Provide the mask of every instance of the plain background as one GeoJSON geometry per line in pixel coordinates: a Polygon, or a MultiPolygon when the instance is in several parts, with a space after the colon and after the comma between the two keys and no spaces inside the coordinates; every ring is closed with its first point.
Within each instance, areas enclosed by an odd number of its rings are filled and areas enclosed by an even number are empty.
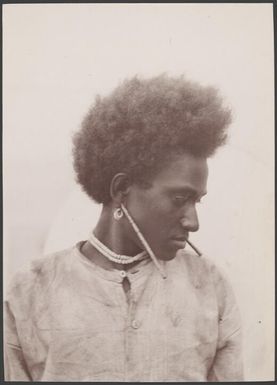
{"type": "Polygon", "coordinates": [[[125,78],[137,74],[146,77],[166,72],[170,75],[185,74],[189,79],[217,86],[233,109],[234,121],[230,129],[230,141],[210,162],[210,175],[207,196],[199,207],[200,231],[190,237],[200,249],[216,261],[229,275],[241,310],[244,330],[245,380],[274,380],[274,152],[273,14],[272,4],[42,4],[3,5],[3,26],[4,130],[3,134],[4,202],[4,278],[5,288],[14,273],[29,261],[46,253],[69,247],[81,239],[85,239],[95,223],[100,209],[75,185],[71,162],[71,138],[97,94],[106,94],[125,78]]]}

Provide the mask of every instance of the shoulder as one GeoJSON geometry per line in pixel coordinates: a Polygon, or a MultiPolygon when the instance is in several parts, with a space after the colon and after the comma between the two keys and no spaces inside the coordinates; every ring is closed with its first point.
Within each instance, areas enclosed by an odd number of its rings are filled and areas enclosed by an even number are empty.
{"type": "Polygon", "coordinates": [[[74,253],[75,246],[71,248],[47,255],[33,260],[26,266],[15,274],[9,284],[7,289],[6,298],[7,302],[15,303],[20,301],[26,304],[26,301],[30,302],[34,301],[36,297],[44,292],[46,292],[51,285],[70,265],[71,258],[74,253]]]}
{"type": "Polygon", "coordinates": [[[173,268],[178,270],[182,274],[186,273],[192,276],[204,279],[205,278],[210,279],[214,279],[219,274],[220,274],[219,270],[211,258],[204,256],[200,257],[194,253],[182,249],[177,252],[175,259],[171,262],[173,268]]]}
{"type": "Polygon", "coordinates": [[[208,284],[212,284],[216,292],[223,294],[223,292],[231,290],[231,285],[227,273],[212,260],[212,258],[205,256],[200,257],[192,253],[185,250],[180,250],[174,260],[174,268],[178,270],[182,275],[186,274],[187,278],[197,283],[198,286],[204,286],[208,284]]]}
{"type": "Polygon", "coordinates": [[[196,255],[181,249],[175,259],[176,266],[184,277],[186,273],[186,279],[190,280],[196,288],[201,288],[205,291],[208,287],[212,289],[217,300],[219,312],[221,314],[232,311],[237,308],[237,301],[231,283],[230,279],[226,271],[221,267],[217,266],[211,258],[204,256],[199,257],[196,255]]]}

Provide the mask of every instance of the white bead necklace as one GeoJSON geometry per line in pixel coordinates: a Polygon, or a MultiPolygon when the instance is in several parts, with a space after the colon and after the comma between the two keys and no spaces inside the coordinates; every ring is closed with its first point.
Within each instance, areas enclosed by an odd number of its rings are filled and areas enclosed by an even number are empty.
{"type": "Polygon", "coordinates": [[[106,246],[98,239],[97,239],[93,233],[91,233],[89,238],[88,241],[104,256],[109,260],[116,263],[123,264],[128,264],[139,261],[145,259],[147,255],[147,254],[146,250],[132,257],[123,255],[117,254],[111,250],[106,246]]]}

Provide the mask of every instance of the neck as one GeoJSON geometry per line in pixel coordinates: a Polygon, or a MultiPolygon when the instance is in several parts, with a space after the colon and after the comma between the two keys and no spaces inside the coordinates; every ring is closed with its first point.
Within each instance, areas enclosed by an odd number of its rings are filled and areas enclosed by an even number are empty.
{"type": "MultiPolygon", "coordinates": [[[[101,213],[99,220],[94,230],[94,235],[106,246],[114,252],[122,255],[133,256],[141,252],[142,248],[137,245],[128,234],[132,235],[133,239],[136,239],[136,236],[128,223],[123,223],[123,219],[116,221],[113,216],[114,207],[108,206],[104,206],[101,213]]],[[[98,264],[107,269],[117,268],[118,269],[127,269],[125,265],[117,264],[108,260],[104,257],[88,242],[86,242],[82,249],[84,255],[98,264]]],[[[135,262],[127,266],[129,268],[138,262],[135,262]]]]}
{"type": "Polygon", "coordinates": [[[136,239],[136,235],[134,234],[133,230],[127,222],[123,223],[124,219],[118,221],[114,219],[113,214],[114,208],[110,207],[103,207],[103,209],[99,220],[94,230],[95,236],[106,246],[116,253],[129,256],[133,256],[141,252],[142,248],[137,245],[132,239],[136,239]]]}

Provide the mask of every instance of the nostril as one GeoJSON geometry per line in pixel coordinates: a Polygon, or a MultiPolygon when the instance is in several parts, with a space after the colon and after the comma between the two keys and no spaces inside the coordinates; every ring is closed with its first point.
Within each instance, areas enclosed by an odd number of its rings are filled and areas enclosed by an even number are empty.
{"type": "Polygon", "coordinates": [[[193,219],[195,220],[190,220],[187,218],[182,218],[180,222],[183,229],[190,232],[197,232],[199,229],[199,223],[197,218],[193,219]]]}

